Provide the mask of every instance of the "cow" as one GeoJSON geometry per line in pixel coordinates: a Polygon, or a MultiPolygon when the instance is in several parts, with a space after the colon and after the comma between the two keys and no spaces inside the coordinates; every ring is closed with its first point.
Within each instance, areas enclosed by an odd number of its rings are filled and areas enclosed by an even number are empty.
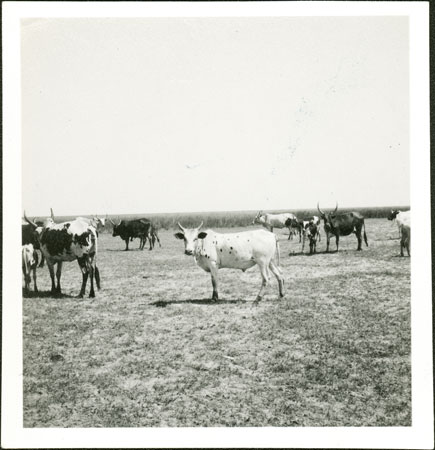
{"type": "Polygon", "coordinates": [[[272,214],[264,213],[261,211],[259,211],[251,224],[260,224],[273,233],[274,228],[289,228],[289,234],[288,241],[293,237],[292,229],[297,229],[300,235],[297,217],[293,213],[272,214]]]}
{"type": "MultiPolygon", "coordinates": [[[[34,250],[40,250],[40,248],[38,236],[33,226],[25,222],[22,226],[22,244],[23,246],[28,244],[32,245],[34,250]]],[[[41,251],[41,259],[39,263],[39,267],[43,267],[45,260],[43,253],[41,251]]],[[[39,227],[43,226],[45,222],[39,221],[33,221],[39,227]]]]}
{"type": "Polygon", "coordinates": [[[368,243],[365,228],[364,218],[359,212],[352,212],[340,214],[336,214],[338,207],[337,203],[334,211],[326,213],[320,210],[318,202],[317,208],[324,223],[324,228],[326,235],[327,243],[326,252],[329,252],[330,237],[335,235],[336,241],[336,251],[338,251],[339,243],[339,236],[347,236],[354,232],[358,241],[357,251],[361,251],[362,238],[361,235],[362,229],[364,229],[363,236],[367,247],[368,243]]]}
{"type": "Polygon", "coordinates": [[[79,217],[75,218],[78,220],[86,221],[89,225],[91,225],[97,230],[97,234],[101,232],[105,227],[105,222],[107,218],[107,214],[105,218],[100,218],[96,215],[91,218],[79,217]]]}
{"type": "Polygon", "coordinates": [[[387,216],[388,220],[394,221],[395,220],[397,224],[399,232],[399,240],[401,237],[401,228],[402,224],[409,225],[410,227],[410,211],[391,210],[391,213],[387,216]]]}
{"type": "MultiPolygon", "coordinates": [[[[161,243],[158,234],[158,226],[154,223],[149,220],[150,219],[142,218],[144,219],[139,219],[142,223],[147,224],[149,224],[149,229],[148,238],[150,246],[149,250],[151,250],[155,247],[156,240],[161,248],[161,243]]],[[[143,244],[144,246],[146,242],[146,237],[143,244]]]]}
{"type": "Polygon", "coordinates": [[[312,254],[316,253],[316,248],[317,238],[320,237],[318,226],[314,221],[313,221],[306,223],[306,224],[304,228],[304,240],[305,242],[305,237],[307,237],[309,241],[310,254],[312,254]]]}
{"type": "Polygon", "coordinates": [[[51,293],[57,295],[61,295],[61,288],[60,281],[63,262],[68,262],[77,260],[82,273],[82,285],[79,295],[80,299],[84,296],[88,277],[90,276],[90,290],[89,297],[95,297],[94,282],[94,276],[98,289],[100,289],[100,276],[96,261],[98,242],[96,229],[83,220],[76,220],[60,223],[49,222],[42,227],[38,227],[36,223],[32,222],[24,215],[26,221],[33,226],[38,235],[40,246],[43,253],[46,259],[51,279],[51,293]],[[57,264],[56,276],[57,284],[55,284],[54,269],[54,264],[57,264]]]}
{"type": "MultiPolygon", "coordinates": [[[[320,240],[320,218],[317,216],[312,216],[297,221],[298,225],[299,232],[300,238],[302,235],[302,248],[301,252],[303,253],[305,244],[306,236],[307,225],[311,223],[314,223],[317,227],[317,235],[319,242],[320,240]]],[[[293,219],[287,219],[286,224],[286,226],[294,226],[293,221],[294,223],[293,219]]],[[[301,243],[301,238],[300,241],[301,243]]]]}
{"type": "Polygon", "coordinates": [[[279,264],[279,245],[276,236],[272,233],[263,229],[225,234],[216,233],[212,230],[200,231],[203,224],[196,228],[185,228],[178,222],[180,231],[174,234],[177,239],[184,240],[185,254],[194,257],[196,263],[206,272],[210,272],[213,289],[212,300],[218,301],[218,270],[224,268],[241,269],[243,272],[257,264],[259,267],[262,278],[262,285],[254,303],[256,304],[262,299],[263,293],[269,281],[271,271],[278,281],[280,298],[284,296],[284,279],[279,264]],[[276,254],[277,262],[273,261],[276,254]]]}
{"type": "Polygon", "coordinates": [[[388,220],[396,220],[399,229],[400,247],[400,255],[404,256],[403,248],[406,248],[409,257],[410,255],[410,250],[411,228],[411,212],[409,211],[391,210],[391,214],[388,216],[388,220]]]}
{"type": "Polygon", "coordinates": [[[112,225],[113,223],[113,230],[112,237],[120,236],[123,241],[125,241],[126,245],[125,251],[128,251],[129,241],[139,237],[140,241],[139,249],[143,250],[146,240],[149,236],[150,222],[141,222],[142,218],[129,221],[125,220],[121,220],[117,225],[111,220],[112,225]]]}
{"type": "Polygon", "coordinates": [[[31,275],[33,272],[34,292],[38,292],[37,284],[36,279],[36,268],[38,264],[38,254],[32,243],[27,243],[29,244],[22,245],[22,269],[24,277],[25,287],[25,292],[28,294],[31,280],[31,275]]]}

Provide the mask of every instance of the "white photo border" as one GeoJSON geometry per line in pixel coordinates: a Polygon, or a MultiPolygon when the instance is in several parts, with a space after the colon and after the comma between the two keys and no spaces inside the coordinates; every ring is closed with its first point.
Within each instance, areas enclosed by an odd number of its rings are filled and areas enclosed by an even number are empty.
{"type": "Polygon", "coordinates": [[[317,2],[67,2],[3,2],[3,269],[2,404],[2,448],[187,448],[227,447],[275,448],[433,448],[433,400],[431,252],[427,237],[431,235],[430,196],[429,66],[429,2],[317,2]],[[106,17],[237,17],[286,16],[409,16],[410,54],[410,146],[411,200],[414,230],[413,234],[411,268],[412,392],[412,426],[408,427],[238,428],[132,428],[103,429],[23,428],[22,305],[20,258],[20,228],[22,209],[21,182],[21,143],[20,22],[22,18],[106,17]]]}

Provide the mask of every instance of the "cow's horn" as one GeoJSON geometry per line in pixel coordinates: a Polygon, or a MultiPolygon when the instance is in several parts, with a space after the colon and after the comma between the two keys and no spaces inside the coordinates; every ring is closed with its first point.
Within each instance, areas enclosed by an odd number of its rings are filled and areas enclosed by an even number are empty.
{"type": "Polygon", "coordinates": [[[336,206],[334,211],[332,212],[335,213],[336,213],[338,208],[338,202],[336,202],[336,206]]]}
{"type": "Polygon", "coordinates": [[[197,227],[198,232],[199,231],[203,225],[203,220],[200,225],[198,226],[200,227],[197,227]]]}
{"type": "Polygon", "coordinates": [[[53,210],[54,209],[50,208],[51,215],[51,219],[54,221],[55,220],[53,210]]]}
{"type": "Polygon", "coordinates": [[[112,219],[109,218],[108,220],[112,223],[112,225],[116,226],[115,225],[115,224],[112,219]]]}
{"type": "Polygon", "coordinates": [[[325,216],[325,214],[319,207],[319,201],[317,204],[317,208],[319,212],[321,215],[321,216],[325,216]]]}
{"type": "Polygon", "coordinates": [[[179,222],[177,222],[178,227],[182,230],[180,231],[183,231],[184,233],[185,230],[179,222]]]}
{"type": "Polygon", "coordinates": [[[34,222],[30,221],[31,220],[27,218],[25,211],[24,212],[24,218],[30,225],[36,229],[37,227],[37,226],[34,222]]]}

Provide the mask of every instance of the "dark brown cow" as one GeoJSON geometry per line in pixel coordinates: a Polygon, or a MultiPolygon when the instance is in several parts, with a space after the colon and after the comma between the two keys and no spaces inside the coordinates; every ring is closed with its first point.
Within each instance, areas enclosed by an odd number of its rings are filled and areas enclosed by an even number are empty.
{"type": "Polygon", "coordinates": [[[336,214],[338,207],[338,203],[334,211],[326,213],[320,210],[318,202],[317,208],[324,222],[324,228],[327,240],[327,246],[326,251],[328,253],[331,235],[336,237],[336,251],[338,251],[339,243],[339,236],[347,236],[353,233],[356,235],[358,242],[358,246],[357,250],[361,251],[362,238],[361,233],[364,228],[363,236],[367,247],[368,243],[365,229],[364,218],[362,215],[357,212],[353,212],[340,214],[336,214]]]}

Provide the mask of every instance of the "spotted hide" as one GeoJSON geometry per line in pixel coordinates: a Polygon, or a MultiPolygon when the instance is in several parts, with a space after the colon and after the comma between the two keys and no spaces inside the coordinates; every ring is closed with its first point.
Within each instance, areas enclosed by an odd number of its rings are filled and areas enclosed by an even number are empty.
{"type": "Polygon", "coordinates": [[[256,230],[224,234],[217,233],[212,230],[200,231],[202,224],[198,228],[188,229],[178,224],[180,232],[175,233],[175,237],[184,241],[185,247],[185,254],[194,256],[195,261],[202,269],[211,274],[213,290],[212,299],[218,301],[218,269],[229,268],[245,271],[257,264],[260,270],[262,278],[262,285],[255,302],[260,301],[270,278],[271,271],[278,281],[280,298],[284,296],[283,288],[284,282],[279,264],[279,249],[277,240],[274,234],[265,230],[256,230]],[[277,262],[273,261],[276,254],[277,262]]]}
{"type": "Polygon", "coordinates": [[[272,232],[274,228],[288,228],[289,232],[288,240],[290,240],[293,236],[292,230],[296,229],[300,236],[300,232],[297,218],[293,213],[272,214],[264,213],[261,211],[259,211],[254,219],[252,223],[255,224],[259,224],[263,226],[267,229],[272,232]]]}
{"type": "Polygon", "coordinates": [[[76,219],[72,221],[57,224],[53,223],[47,225],[43,227],[38,227],[27,219],[28,223],[33,224],[38,235],[41,249],[46,259],[50,274],[52,286],[50,291],[54,294],[61,294],[61,288],[60,281],[63,262],[68,262],[77,260],[82,273],[82,284],[79,297],[84,297],[88,277],[90,276],[90,290],[89,297],[95,297],[94,284],[94,276],[98,289],[100,289],[100,279],[98,267],[96,265],[96,261],[98,242],[96,229],[85,221],[76,219]],[[57,285],[55,282],[54,267],[57,263],[56,277],[57,285]]]}

